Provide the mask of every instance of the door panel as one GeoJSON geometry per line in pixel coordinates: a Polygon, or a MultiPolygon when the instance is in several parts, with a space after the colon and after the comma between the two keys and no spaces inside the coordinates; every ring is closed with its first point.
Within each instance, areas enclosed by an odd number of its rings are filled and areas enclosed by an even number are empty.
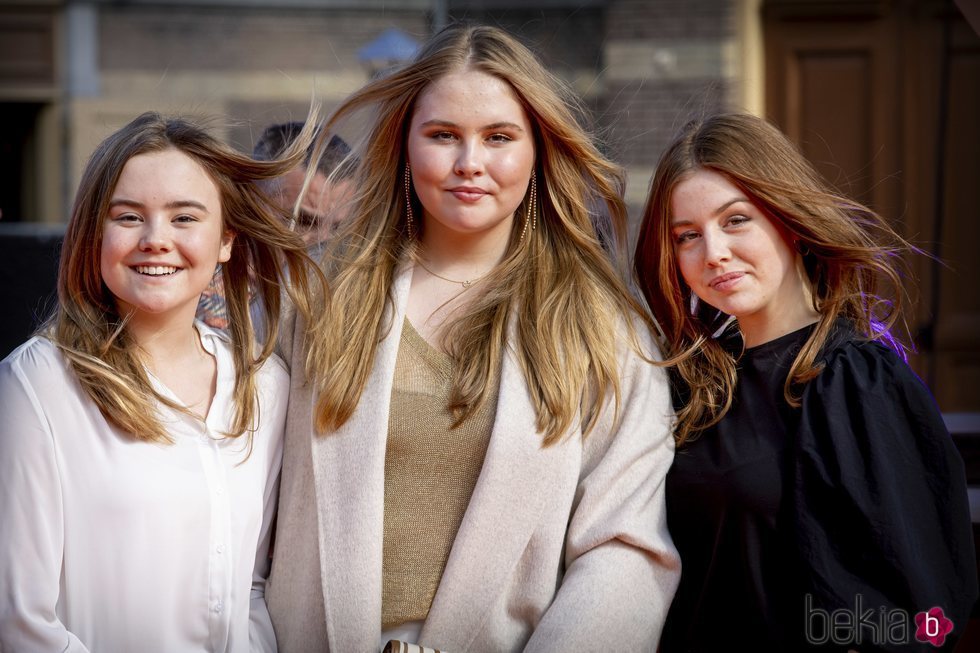
{"type": "Polygon", "coordinates": [[[901,234],[942,260],[943,266],[921,255],[908,260],[913,278],[906,289],[913,302],[907,315],[919,348],[909,362],[927,380],[943,411],[980,411],[980,120],[980,39],[950,2],[859,1],[845,3],[810,0],[769,0],[763,6],[768,117],[783,128],[823,175],[840,190],[868,204],[892,222],[901,234]],[[943,65],[948,67],[948,83],[944,84],[943,65]]]}

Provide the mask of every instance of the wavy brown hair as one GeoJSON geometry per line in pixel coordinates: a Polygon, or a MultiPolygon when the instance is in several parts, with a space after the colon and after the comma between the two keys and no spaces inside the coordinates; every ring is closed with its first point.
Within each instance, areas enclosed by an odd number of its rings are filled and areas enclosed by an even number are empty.
{"type": "Polygon", "coordinates": [[[696,170],[709,170],[721,174],[742,191],[772,221],[780,225],[798,241],[819,322],[794,360],[783,389],[788,404],[798,406],[800,386],[821,373],[819,354],[839,318],[845,318],[860,335],[872,340],[881,339],[904,355],[903,347],[890,335],[896,325],[908,332],[902,317],[903,299],[901,254],[914,249],[884,219],[868,207],[835,193],[780,130],[761,118],[746,114],[721,114],[688,123],[662,155],[654,175],[639,234],[634,263],[640,287],[664,332],[667,361],[675,367],[685,405],[679,409],[676,439],[679,444],[720,420],[730,407],[736,382],[736,361],[711,334],[718,326],[700,310],[695,316],[689,311],[691,291],[679,273],[670,226],[671,196],[677,185],[696,170]]]}
{"type": "Polygon", "coordinates": [[[231,256],[221,269],[230,321],[229,329],[235,367],[235,413],[228,436],[236,437],[253,431],[258,415],[256,375],[263,362],[272,354],[278,334],[281,305],[281,287],[285,287],[300,311],[309,316],[310,264],[301,238],[284,227],[288,218],[253,182],[275,178],[302,161],[314,134],[311,126],[278,161],[258,162],[226,146],[198,126],[179,118],[165,118],[155,113],[144,113],[103,141],[92,154],[83,173],[63,240],[58,279],[58,306],[42,332],[61,349],[85,391],[108,420],[139,441],[171,442],[156,410],[159,403],[184,410],[152,388],[139,349],[125,329],[126,318],[117,311],[115,299],[101,278],[100,261],[103,232],[111,197],[125,164],[135,155],[174,149],[186,154],[203,167],[217,187],[221,201],[223,229],[235,233],[231,256]],[[267,331],[264,341],[256,347],[249,311],[250,292],[261,299],[267,331]]]}
{"type": "MultiPolygon", "coordinates": [[[[521,239],[522,222],[531,202],[529,193],[516,211],[515,226],[502,262],[481,282],[481,294],[452,317],[443,340],[456,363],[450,402],[457,424],[474,412],[488,396],[505,348],[512,347],[523,372],[545,445],[557,442],[579,419],[585,435],[593,428],[605,398],[619,399],[619,361],[625,337],[636,347],[635,320],[645,320],[643,306],[630,294],[623,280],[627,265],[603,249],[603,245],[625,247],[626,221],[622,171],[601,154],[587,131],[579,103],[563,83],[545,69],[528,48],[500,29],[480,26],[452,26],[435,35],[408,65],[359,89],[339,107],[322,132],[330,133],[336,123],[366,111],[372,116],[366,137],[354,145],[356,194],[348,222],[334,239],[324,258],[333,310],[322,315],[312,329],[306,372],[317,383],[316,426],[321,432],[335,429],[353,414],[373,366],[377,346],[391,327],[392,285],[397,268],[411,258],[414,245],[407,228],[403,173],[405,167],[407,131],[417,98],[433,81],[452,72],[471,70],[489,74],[510,84],[528,116],[535,137],[538,225],[521,239]],[[609,225],[601,243],[594,223],[603,221],[609,225]]],[[[423,215],[414,191],[410,198],[416,215],[423,215]]]]}

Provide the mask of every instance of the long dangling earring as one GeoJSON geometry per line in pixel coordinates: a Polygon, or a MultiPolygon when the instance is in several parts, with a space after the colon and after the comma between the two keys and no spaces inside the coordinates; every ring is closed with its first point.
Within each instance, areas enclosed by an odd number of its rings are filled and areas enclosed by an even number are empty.
{"type": "Polygon", "coordinates": [[[536,229],[537,217],[537,199],[536,174],[532,172],[530,183],[529,199],[525,218],[525,222],[519,242],[523,242],[525,236],[528,230],[529,224],[532,231],[536,229]]]}
{"type": "Polygon", "coordinates": [[[406,208],[406,224],[409,239],[414,239],[415,235],[415,228],[414,219],[411,201],[411,171],[410,164],[406,161],[404,172],[404,184],[406,208]]]}

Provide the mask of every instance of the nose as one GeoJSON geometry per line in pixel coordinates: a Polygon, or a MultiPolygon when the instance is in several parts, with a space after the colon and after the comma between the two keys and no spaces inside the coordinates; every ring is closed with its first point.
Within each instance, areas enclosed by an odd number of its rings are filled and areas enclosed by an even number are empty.
{"type": "Polygon", "coordinates": [[[144,224],[139,243],[140,250],[146,252],[164,252],[169,251],[172,247],[172,238],[170,232],[170,224],[165,220],[157,220],[150,218],[144,224]]]}
{"type": "Polygon", "coordinates": [[[707,232],[703,234],[705,253],[705,263],[710,267],[716,267],[721,265],[730,260],[731,254],[727,236],[723,233],[719,232],[707,232]]]}
{"type": "Polygon", "coordinates": [[[481,144],[470,139],[460,142],[458,153],[455,163],[454,168],[455,175],[465,177],[480,176],[483,172],[483,150],[481,144]]]}

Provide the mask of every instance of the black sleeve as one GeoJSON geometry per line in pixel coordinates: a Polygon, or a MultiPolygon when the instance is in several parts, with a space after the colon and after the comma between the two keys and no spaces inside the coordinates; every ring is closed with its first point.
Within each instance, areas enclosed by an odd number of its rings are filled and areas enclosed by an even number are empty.
{"type": "Polygon", "coordinates": [[[873,610],[873,622],[891,623],[881,611],[903,610],[908,619],[908,644],[898,645],[898,629],[874,642],[874,628],[863,628],[863,641],[858,650],[936,651],[935,643],[917,642],[915,615],[938,607],[954,628],[939,648],[949,651],[964,629],[977,596],[977,574],[963,464],[930,393],[902,359],[879,343],[851,342],[840,345],[826,359],[826,369],[804,389],[793,474],[794,528],[801,560],[803,590],[811,596],[811,605],[828,612],[843,608],[855,614],[859,600],[863,610],[873,610]]]}

